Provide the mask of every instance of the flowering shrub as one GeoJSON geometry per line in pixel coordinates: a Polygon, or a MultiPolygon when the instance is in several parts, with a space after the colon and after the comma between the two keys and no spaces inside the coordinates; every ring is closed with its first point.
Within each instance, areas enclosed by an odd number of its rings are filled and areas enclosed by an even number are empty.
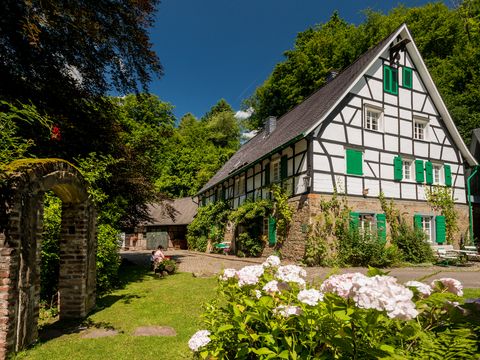
{"type": "Polygon", "coordinates": [[[330,276],[317,288],[307,285],[305,269],[294,265],[281,265],[278,257],[272,256],[262,265],[248,266],[238,271],[227,269],[219,277],[219,296],[207,305],[204,315],[206,330],[198,331],[188,344],[198,359],[362,359],[385,358],[397,359],[422,358],[473,358],[479,351],[478,347],[480,318],[471,314],[478,314],[480,301],[471,301],[463,304],[461,284],[457,280],[445,278],[434,280],[430,286],[420,282],[409,282],[403,285],[394,278],[372,268],[368,276],[358,273],[354,273],[330,276]]]}

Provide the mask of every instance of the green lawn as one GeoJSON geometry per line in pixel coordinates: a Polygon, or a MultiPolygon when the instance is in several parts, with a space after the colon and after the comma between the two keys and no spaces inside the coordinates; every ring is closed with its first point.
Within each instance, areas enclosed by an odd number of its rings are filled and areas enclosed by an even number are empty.
{"type": "MultiPolygon", "coordinates": [[[[201,328],[200,315],[203,303],[214,297],[216,281],[214,278],[194,278],[191,274],[183,273],[160,279],[153,276],[140,267],[130,266],[124,270],[125,287],[99,299],[97,311],[89,317],[86,321],[101,327],[106,325],[122,332],[116,336],[93,339],[82,339],[79,333],[66,334],[47,341],[41,341],[34,347],[17,355],[14,359],[46,359],[50,360],[61,359],[115,359],[164,360],[191,359],[191,353],[186,344],[192,334],[201,328]],[[171,326],[178,332],[176,337],[136,337],[132,335],[136,327],[149,325],[171,326]]],[[[480,289],[464,289],[465,298],[480,298],[480,289]]]]}
{"type": "Polygon", "coordinates": [[[116,359],[163,359],[170,360],[191,358],[191,352],[188,348],[187,343],[192,334],[199,330],[200,322],[201,305],[215,295],[214,289],[216,282],[214,278],[195,278],[190,274],[184,273],[178,274],[161,279],[156,278],[137,267],[131,266],[128,270],[129,281],[124,288],[104,297],[98,301],[99,309],[86,320],[96,324],[110,326],[122,332],[116,336],[93,339],[82,339],[78,333],[68,334],[40,343],[32,348],[17,355],[15,359],[116,359]],[[136,337],[132,335],[136,327],[149,325],[171,326],[177,331],[177,337],[136,337]]]}

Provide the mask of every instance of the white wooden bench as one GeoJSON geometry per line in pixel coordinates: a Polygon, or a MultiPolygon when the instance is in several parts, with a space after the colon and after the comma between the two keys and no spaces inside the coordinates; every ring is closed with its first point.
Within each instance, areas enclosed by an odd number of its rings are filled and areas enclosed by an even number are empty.
{"type": "Polygon", "coordinates": [[[438,261],[446,262],[448,264],[449,261],[454,260],[456,261],[459,260],[460,254],[454,250],[453,245],[434,245],[433,244],[432,249],[438,261]]]}

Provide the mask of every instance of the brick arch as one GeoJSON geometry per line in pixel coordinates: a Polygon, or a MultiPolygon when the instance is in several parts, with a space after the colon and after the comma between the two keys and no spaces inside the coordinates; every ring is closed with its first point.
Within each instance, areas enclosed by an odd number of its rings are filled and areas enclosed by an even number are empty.
{"type": "Polygon", "coordinates": [[[37,325],[38,319],[40,291],[40,250],[43,228],[43,201],[45,192],[51,190],[62,200],[62,219],[60,243],[60,264],[59,287],[60,318],[82,318],[92,309],[95,303],[96,272],[95,263],[96,241],[96,215],[94,207],[88,197],[87,186],[82,176],[76,168],[68,162],[58,159],[29,159],[14,162],[8,165],[1,192],[0,217],[2,221],[0,225],[0,359],[4,359],[11,352],[18,351],[34,342],[38,335],[37,325]]]}

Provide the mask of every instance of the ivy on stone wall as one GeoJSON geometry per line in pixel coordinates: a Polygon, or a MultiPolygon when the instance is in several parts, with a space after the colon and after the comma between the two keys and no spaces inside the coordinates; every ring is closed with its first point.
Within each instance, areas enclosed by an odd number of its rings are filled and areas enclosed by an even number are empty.
{"type": "Polygon", "coordinates": [[[440,211],[445,218],[446,235],[446,239],[448,244],[452,244],[454,240],[454,236],[459,229],[457,222],[458,217],[457,213],[455,209],[455,204],[451,188],[436,185],[431,188],[425,186],[425,193],[427,201],[432,208],[436,211],[440,211]]]}

